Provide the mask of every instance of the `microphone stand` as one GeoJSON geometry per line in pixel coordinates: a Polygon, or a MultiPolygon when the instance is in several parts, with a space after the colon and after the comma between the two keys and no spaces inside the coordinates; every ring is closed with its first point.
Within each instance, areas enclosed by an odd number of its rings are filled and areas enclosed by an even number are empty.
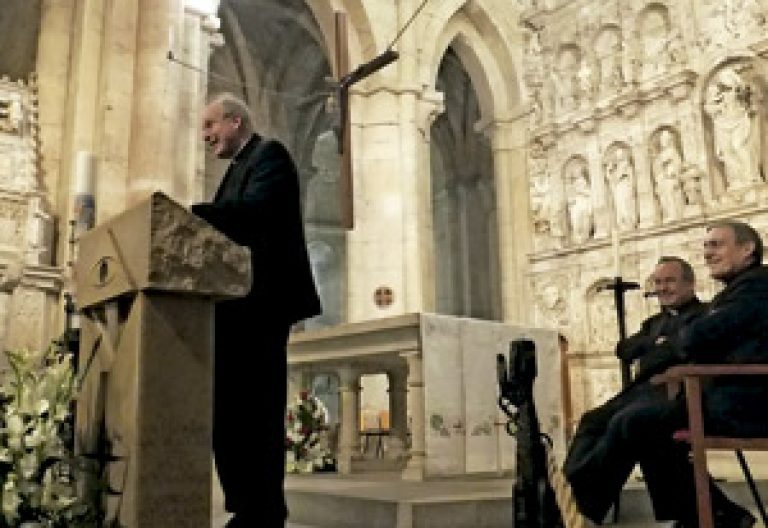
{"type": "MultiPolygon", "coordinates": [[[[627,338],[626,321],[625,292],[635,289],[639,289],[639,284],[635,282],[624,281],[622,277],[618,275],[604,287],[613,291],[616,311],[619,336],[620,341],[627,338]]],[[[622,388],[626,388],[631,381],[631,362],[624,359],[620,359],[622,388]]],[[[614,524],[618,521],[620,506],[620,499],[618,496],[614,502],[613,517],[614,524]]]]}
{"type": "MultiPolygon", "coordinates": [[[[616,276],[613,280],[606,285],[605,288],[613,291],[614,295],[615,309],[616,309],[619,339],[623,340],[627,338],[626,322],[625,292],[636,289],[640,287],[638,283],[629,281],[624,281],[621,276],[616,276]]],[[[626,388],[631,380],[631,362],[623,359],[620,360],[622,388],[626,388]]]]}

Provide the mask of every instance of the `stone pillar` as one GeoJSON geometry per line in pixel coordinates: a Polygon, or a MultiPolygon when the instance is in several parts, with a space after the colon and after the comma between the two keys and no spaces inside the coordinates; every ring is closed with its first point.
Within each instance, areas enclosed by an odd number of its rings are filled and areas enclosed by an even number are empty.
{"type": "Polygon", "coordinates": [[[408,366],[408,374],[407,383],[408,387],[407,406],[411,421],[411,443],[409,452],[410,456],[406,467],[402,473],[403,480],[420,481],[424,479],[424,473],[426,452],[425,443],[426,426],[425,421],[425,405],[422,357],[420,350],[414,350],[400,354],[406,359],[408,366]]]}
{"type": "Polygon", "coordinates": [[[179,139],[179,147],[176,151],[176,181],[177,197],[184,205],[203,201],[208,198],[205,192],[205,152],[200,133],[202,106],[207,95],[209,60],[212,47],[223,44],[223,37],[219,32],[220,21],[215,15],[219,0],[207,3],[191,0],[185,0],[185,10],[181,38],[175,38],[176,45],[170,50],[174,56],[186,63],[194,65],[196,69],[182,69],[181,74],[179,113],[179,124],[181,131],[179,139]]]}
{"type": "Polygon", "coordinates": [[[507,121],[498,121],[494,123],[492,145],[493,150],[497,204],[500,270],[500,279],[502,294],[502,321],[522,324],[531,323],[533,316],[520,299],[526,290],[525,281],[527,274],[527,258],[532,246],[532,228],[530,224],[529,190],[526,166],[525,143],[525,115],[516,119],[507,121]]]}
{"type": "Polygon", "coordinates": [[[133,134],[131,138],[129,168],[128,203],[135,204],[158,189],[172,196],[178,196],[174,184],[174,172],[176,144],[178,137],[178,93],[181,77],[181,66],[167,59],[172,34],[176,29],[183,12],[182,0],[139,0],[138,14],[139,18],[137,37],[134,104],[132,119],[133,134]]]}
{"type": "Polygon", "coordinates": [[[337,372],[339,377],[339,389],[341,402],[340,411],[340,421],[341,425],[338,458],[338,471],[342,474],[350,474],[353,470],[353,460],[359,457],[360,446],[359,439],[359,376],[357,370],[350,366],[339,367],[337,372]]]}
{"type": "Polygon", "coordinates": [[[289,364],[288,377],[288,390],[287,395],[289,403],[303,391],[307,391],[310,389],[311,375],[307,370],[300,367],[290,366],[289,364]]]}
{"type": "Polygon", "coordinates": [[[408,440],[408,425],[407,420],[408,416],[407,395],[407,371],[398,369],[387,372],[389,383],[390,424],[389,455],[394,458],[404,455],[408,440]]]}
{"type": "Polygon", "coordinates": [[[213,301],[246,295],[250,285],[250,253],[158,192],[132,209],[82,235],[76,269],[78,301],[82,313],[81,350],[79,372],[83,379],[77,403],[76,452],[100,455],[92,479],[82,484],[96,499],[106,500],[106,518],[104,524],[148,528],[197,528],[211,525],[211,478],[213,301]],[[105,497],[104,482],[93,482],[102,473],[114,494],[105,497]]]}

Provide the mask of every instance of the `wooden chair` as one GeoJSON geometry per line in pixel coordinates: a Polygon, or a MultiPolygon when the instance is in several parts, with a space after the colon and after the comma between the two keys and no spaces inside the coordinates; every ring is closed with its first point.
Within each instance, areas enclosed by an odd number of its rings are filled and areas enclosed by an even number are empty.
{"type": "Polygon", "coordinates": [[[746,461],[741,450],[768,450],[768,438],[747,438],[716,436],[711,436],[705,433],[702,413],[701,384],[702,379],[720,376],[741,376],[768,375],[768,364],[732,364],[730,365],[681,365],[673,367],[652,379],[653,383],[666,383],[670,397],[677,395],[681,382],[684,386],[689,423],[689,430],[677,431],[674,436],[677,440],[686,441],[691,445],[699,524],[699,528],[714,528],[706,454],[707,450],[734,450],[764,524],[768,526],[766,512],[746,461]]]}

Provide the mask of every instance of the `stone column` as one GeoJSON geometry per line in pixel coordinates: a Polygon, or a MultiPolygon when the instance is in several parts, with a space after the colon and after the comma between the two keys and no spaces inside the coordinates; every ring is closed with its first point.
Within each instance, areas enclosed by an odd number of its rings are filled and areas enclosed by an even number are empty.
{"type": "Polygon", "coordinates": [[[301,391],[310,390],[311,375],[307,370],[300,367],[290,366],[289,364],[288,377],[288,390],[287,395],[289,404],[301,391]]]}
{"type": "Polygon", "coordinates": [[[493,151],[497,202],[500,272],[500,280],[502,292],[502,321],[522,324],[532,322],[532,315],[520,301],[522,292],[526,292],[525,281],[527,270],[527,255],[531,251],[532,243],[530,219],[529,194],[525,152],[525,115],[509,121],[496,121],[493,125],[492,147],[493,151]]]}
{"type": "Polygon", "coordinates": [[[390,427],[389,445],[388,453],[391,458],[396,458],[405,454],[408,438],[408,428],[407,417],[408,413],[407,398],[407,372],[403,369],[395,369],[387,372],[389,383],[390,427]]]}
{"type": "Polygon", "coordinates": [[[183,69],[181,76],[179,112],[179,125],[182,132],[179,138],[179,147],[176,151],[176,172],[175,185],[178,191],[178,199],[186,204],[196,203],[209,198],[205,192],[205,152],[200,133],[202,106],[207,95],[208,85],[209,56],[213,47],[223,44],[223,38],[219,32],[220,20],[215,16],[218,0],[202,5],[199,1],[185,0],[185,12],[181,37],[175,39],[176,45],[170,50],[175,57],[188,64],[194,65],[196,69],[183,69]]]}
{"type": "Polygon", "coordinates": [[[411,443],[409,453],[410,457],[406,467],[402,473],[403,480],[420,481],[424,478],[425,459],[426,455],[425,440],[426,429],[425,418],[425,404],[422,362],[422,355],[418,349],[400,354],[406,359],[408,366],[408,374],[407,383],[408,387],[407,406],[411,421],[411,443]]]}
{"type": "Polygon", "coordinates": [[[359,377],[356,369],[350,366],[339,367],[337,372],[339,377],[339,389],[341,402],[340,411],[340,434],[338,458],[338,471],[342,474],[349,474],[353,471],[353,460],[359,456],[360,447],[358,426],[359,408],[359,377]]]}
{"type": "Polygon", "coordinates": [[[134,204],[146,197],[154,191],[161,190],[172,196],[177,196],[173,178],[178,134],[178,92],[181,82],[181,66],[167,59],[167,55],[172,38],[183,12],[182,0],[139,0],[138,14],[139,18],[136,55],[134,106],[132,120],[133,133],[131,137],[128,182],[128,204],[134,204]]]}

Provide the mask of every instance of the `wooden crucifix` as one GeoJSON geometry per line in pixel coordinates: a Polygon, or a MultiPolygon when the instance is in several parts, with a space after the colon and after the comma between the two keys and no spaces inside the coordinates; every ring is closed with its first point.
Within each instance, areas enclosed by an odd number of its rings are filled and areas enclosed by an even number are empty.
{"type": "Polygon", "coordinates": [[[346,13],[340,12],[334,12],[335,44],[334,76],[336,80],[336,84],[339,118],[337,134],[339,152],[341,156],[339,189],[342,227],[346,229],[352,229],[354,223],[353,206],[353,190],[351,144],[351,133],[349,99],[349,90],[352,85],[367,77],[396,60],[400,56],[395,50],[388,49],[370,61],[359,66],[353,71],[349,73],[349,60],[348,35],[346,13]]]}

